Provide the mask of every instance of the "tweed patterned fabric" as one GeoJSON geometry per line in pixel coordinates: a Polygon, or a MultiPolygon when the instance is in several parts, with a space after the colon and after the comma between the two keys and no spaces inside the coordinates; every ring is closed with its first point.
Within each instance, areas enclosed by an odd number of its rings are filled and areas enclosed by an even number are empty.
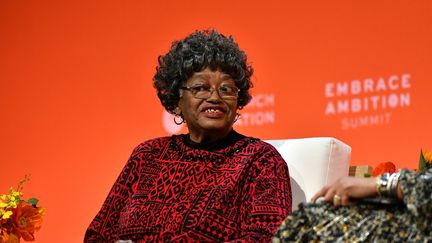
{"type": "Polygon", "coordinates": [[[273,239],[273,243],[284,242],[432,242],[432,168],[427,171],[422,173],[418,173],[406,170],[401,171],[400,183],[403,194],[403,202],[388,204],[378,202],[360,202],[353,206],[335,207],[331,204],[325,203],[311,203],[301,204],[298,210],[284,220],[273,239]]]}

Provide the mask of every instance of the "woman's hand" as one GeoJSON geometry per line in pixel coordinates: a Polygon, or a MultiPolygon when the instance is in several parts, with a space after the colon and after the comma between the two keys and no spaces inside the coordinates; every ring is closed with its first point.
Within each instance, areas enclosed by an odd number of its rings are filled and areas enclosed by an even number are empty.
{"type": "Polygon", "coordinates": [[[322,188],[321,190],[312,197],[312,201],[316,201],[318,198],[323,197],[325,201],[332,203],[336,206],[344,206],[353,204],[354,201],[363,198],[374,197],[378,195],[376,188],[376,178],[343,177],[339,179],[335,182],[322,188]]]}

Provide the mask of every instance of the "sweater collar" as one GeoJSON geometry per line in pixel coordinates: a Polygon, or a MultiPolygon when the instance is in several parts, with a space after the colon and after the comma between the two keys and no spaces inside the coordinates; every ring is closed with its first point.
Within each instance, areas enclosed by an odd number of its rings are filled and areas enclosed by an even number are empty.
{"type": "Polygon", "coordinates": [[[187,146],[196,149],[200,149],[210,151],[214,151],[218,150],[223,149],[234,144],[239,140],[245,137],[244,135],[240,134],[233,130],[226,136],[218,140],[214,141],[201,143],[197,143],[191,140],[189,134],[183,134],[181,135],[183,143],[187,146]]]}

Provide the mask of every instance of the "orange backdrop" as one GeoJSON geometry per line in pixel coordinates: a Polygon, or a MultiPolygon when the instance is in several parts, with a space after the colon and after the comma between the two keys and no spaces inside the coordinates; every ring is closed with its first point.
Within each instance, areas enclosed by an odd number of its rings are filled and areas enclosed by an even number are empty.
{"type": "Polygon", "coordinates": [[[25,185],[25,197],[36,196],[47,210],[42,230],[36,234],[37,242],[81,242],[86,228],[98,210],[134,146],[145,140],[174,132],[185,132],[185,128],[178,131],[166,116],[154,92],[151,81],[158,55],[167,51],[172,40],[181,38],[196,29],[215,27],[223,33],[232,34],[247,53],[256,70],[254,77],[254,103],[242,111],[243,117],[235,127],[240,132],[264,139],[294,138],[316,136],[334,136],[353,146],[352,165],[375,164],[384,161],[394,161],[398,167],[416,167],[420,148],[432,149],[429,137],[432,133],[427,124],[432,124],[430,89],[432,77],[432,1],[301,1],[199,1],[195,0],[179,1],[37,1],[5,0],[0,2],[0,131],[1,137],[0,152],[1,170],[0,193],[4,193],[28,173],[32,180],[25,185]]]}

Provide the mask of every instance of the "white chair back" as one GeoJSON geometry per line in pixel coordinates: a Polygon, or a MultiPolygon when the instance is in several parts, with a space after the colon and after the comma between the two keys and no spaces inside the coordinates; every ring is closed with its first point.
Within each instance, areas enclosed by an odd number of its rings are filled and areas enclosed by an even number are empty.
{"type": "Polygon", "coordinates": [[[351,155],[351,147],[336,138],[328,137],[313,137],[309,138],[276,140],[265,140],[275,147],[282,156],[288,165],[290,175],[293,200],[293,210],[296,210],[298,204],[302,202],[309,201],[314,194],[325,185],[333,182],[337,179],[344,176],[348,176],[349,170],[349,163],[351,155]]]}

